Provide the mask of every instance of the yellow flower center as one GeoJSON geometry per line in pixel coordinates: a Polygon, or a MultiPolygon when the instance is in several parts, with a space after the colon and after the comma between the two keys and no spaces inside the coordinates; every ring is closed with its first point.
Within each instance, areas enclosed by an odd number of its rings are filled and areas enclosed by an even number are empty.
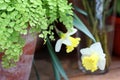
{"type": "Polygon", "coordinates": [[[66,49],[67,47],[66,52],[69,53],[73,51],[75,47],[77,47],[80,41],[80,38],[76,38],[70,37],[69,38],[71,42],[71,45],[67,45],[66,47],[66,49]]]}
{"type": "Polygon", "coordinates": [[[94,53],[90,56],[86,56],[82,58],[82,62],[83,66],[86,70],[90,70],[92,72],[96,71],[98,69],[97,64],[98,64],[99,56],[96,54],[94,53]]]}

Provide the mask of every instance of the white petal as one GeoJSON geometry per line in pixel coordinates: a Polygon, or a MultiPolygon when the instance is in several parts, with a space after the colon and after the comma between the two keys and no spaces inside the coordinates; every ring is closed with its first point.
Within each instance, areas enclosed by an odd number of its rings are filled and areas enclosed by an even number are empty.
{"type": "Polygon", "coordinates": [[[97,55],[103,55],[103,50],[101,45],[100,42],[97,42],[93,44],[89,47],[92,49],[96,52],[99,54],[97,55]]]}
{"type": "Polygon", "coordinates": [[[89,48],[83,48],[85,49],[81,49],[80,51],[83,57],[84,56],[90,56],[91,54],[91,49],[89,48]]]}
{"type": "Polygon", "coordinates": [[[60,51],[62,44],[63,40],[61,39],[59,39],[56,43],[55,47],[55,51],[58,52],[60,51]]]}
{"type": "Polygon", "coordinates": [[[100,70],[104,70],[105,69],[106,61],[105,57],[104,57],[100,58],[100,59],[98,63],[98,66],[100,70]]]}
{"type": "Polygon", "coordinates": [[[78,29],[72,28],[72,32],[70,31],[68,31],[68,34],[69,36],[74,34],[78,31],[76,30],[78,29]]]}
{"type": "Polygon", "coordinates": [[[65,38],[67,39],[64,39],[62,43],[66,45],[71,45],[71,40],[70,42],[69,38],[65,38]]]}

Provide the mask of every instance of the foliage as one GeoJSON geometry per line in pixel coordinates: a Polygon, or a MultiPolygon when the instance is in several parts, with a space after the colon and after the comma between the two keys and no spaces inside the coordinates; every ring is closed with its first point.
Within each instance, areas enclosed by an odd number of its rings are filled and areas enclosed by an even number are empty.
{"type": "Polygon", "coordinates": [[[7,68],[10,67],[15,66],[15,64],[19,59],[20,55],[21,56],[23,45],[24,47],[25,42],[21,36],[21,35],[25,35],[29,32],[34,33],[40,33],[40,37],[44,38],[46,41],[46,37],[49,35],[50,35],[49,37],[50,39],[54,39],[54,34],[52,31],[55,25],[53,25],[54,22],[58,22],[59,21],[63,23],[66,27],[67,28],[69,28],[73,26],[72,22],[73,18],[69,15],[73,15],[72,8],[71,4],[70,3],[69,5],[67,0],[30,0],[0,0],[0,50],[1,50],[0,52],[4,52],[4,56],[2,58],[2,63],[3,67],[7,68]],[[30,30],[27,29],[30,27],[30,30]]]}
{"type": "Polygon", "coordinates": [[[64,70],[61,65],[56,55],[55,54],[54,50],[51,44],[49,39],[47,37],[47,41],[46,44],[47,42],[47,47],[49,51],[49,53],[51,57],[53,67],[54,71],[54,73],[56,80],[60,80],[60,75],[65,79],[63,80],[68,80],[68,78],[65,72],[64,71],[64,70]]]}
{"type": "MultiPolygon", "coordinates": [[[[16,62],[18,62],[19,59],[22,53],[22,48],[23,48],[25,44],[25,40],[22,37],[22,35],[26,35],[28,33],[36,33],[40,35],[38,36],[42,38],[46,41],[47,45],[50,55],[53,65],[56,78],[57,79],[59,80],[60,76],[61,75],[65,80],[69,80],[68,79],[57,57],[54,53],[54,51],[51,44],[49,40],[54,40],[54,34],[53,30],[55,30],[59,37],[63,39],[60,34],[65,34],[63,37],[65,38],[64,41],[66,41],[67,47],[68,45],[71,49],[71,45],[73,41],[70,40],[70,36],[73,40],[75,38],[71,36],[75,33],[74,30],[72,33],[73,25],[77,28],[77,29],[81,31],[89,37],[95,42],[97,42],[96,41],[93,36],[82,22],[77,16],[75,13],[74,15],[72,9],[72,4],[68,4],[68,0],[0,0],[0,52],[4,52],[4,54],[2,57],[2,66],[5,68],[9,68],[15,66],[16,62]],[[54,24],[58,22],[62,23],[65,27],[65,28],[70,34],[69,36],[67,35],[61,31],[58,30],[56,25],[54,24]]],[[[73,49],[69,51],[71,51],[79,44],[80,40],[79,38],[77,45],[72,47],[74,48],[73,49]]],[[[83,14],[87,16],[87,14],[82,11],[82,15],[83,14]]],[[[37,73],[36,73],[37,75],[39,74],[37,73]]],[[[60,46],[62,45],[57,45],[60,46]]]]}
{"type": "Polygon", "coordinates": [[[116,0],[116,12],[120,17],[120,0],[116,0]]]}

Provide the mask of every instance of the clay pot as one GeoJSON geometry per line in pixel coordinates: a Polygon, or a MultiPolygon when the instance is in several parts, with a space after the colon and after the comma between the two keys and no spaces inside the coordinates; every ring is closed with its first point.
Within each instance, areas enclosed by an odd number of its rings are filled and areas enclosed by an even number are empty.
{"type": "MultiPolygon", "coordinates": [[[[0,61],[0,80],[29,80],[29,76],[31,71],[32,61],[33,61],[34,53],[36,45],[36,37],[32,35],[28,34],[22,37],[26,40],[26,43],[23,49],[23,53],[20,58],[19,62],[16,63],[18,64],[14,67],[8,69],[4,69],[1,64],[2,61],[0,61]]],[[[5,54],[0,54],[0,58],[3,57],[1,56],[5,54]]]]}

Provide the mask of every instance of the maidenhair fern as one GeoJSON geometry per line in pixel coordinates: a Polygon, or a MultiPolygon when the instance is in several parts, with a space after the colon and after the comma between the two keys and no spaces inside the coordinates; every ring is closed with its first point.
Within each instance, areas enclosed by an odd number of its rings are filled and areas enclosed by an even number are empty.
{"type": "Polygon", "coordinates": [[[48,23],[51,24],[55,21],[59,20],[61,22],[67,27],[65,28],[69,28],[73,26],[73,21],[72,23],[73,19],[72,17],[73,13],[71,4],[68,4],[68,0],[42,0],[43,2],[43,8],[47,9],[46,10],[46,15],[48,19],[48,23]]]}
{"type": "Polygon", "coordinates": [[[49,38],[54,39],[54,34],[52,31],[54,28],[53,22],[57,21],[58,20],[63,23],[66,27],[67,28],[73,27],[72,22],[73,21],[72,14],[73,16],[72,7],[70,3],[69,5],[67,0],[0,0],[0,50],[1,50],[0,52],[4,52],[4,56],[2,58],[2,63],[3,67],[8,68],[14,66],[17,61],[18,61],[20,56],[21,56],[23,46],[25,45],[25,41],[22,39],[21,35],[26,35],[28,32],[28,27],[30,27],[30,32],[33,33],[40,33],[40,36],[45,40],[48,35],[50,35],[49,38]]]}

